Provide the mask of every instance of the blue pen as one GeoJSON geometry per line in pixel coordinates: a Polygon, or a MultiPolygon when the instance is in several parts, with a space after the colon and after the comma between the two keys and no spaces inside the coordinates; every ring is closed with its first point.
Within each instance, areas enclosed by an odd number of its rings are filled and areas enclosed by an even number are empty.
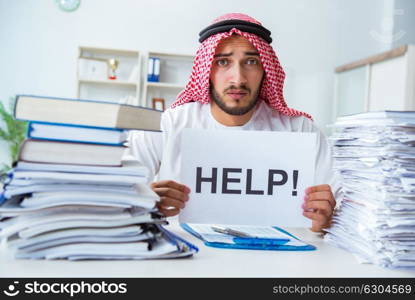
{"type": "Polygon", "coordinates": [[[233,236],[241,238],[254,238],[254,237],[244,232],[243,232],[229,228],[221,228],[213,226],[212,225],[211,229],[216,232],[233,236]]]}

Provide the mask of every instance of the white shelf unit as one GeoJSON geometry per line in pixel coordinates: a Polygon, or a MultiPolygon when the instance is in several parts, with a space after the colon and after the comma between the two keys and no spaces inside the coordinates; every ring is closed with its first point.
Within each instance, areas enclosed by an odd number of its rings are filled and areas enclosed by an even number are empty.
{"type": "Polygon", "coordinates": [[[141,69],[140,52],[133,50],[125,50],[117,49],[80,46],[77,59],[77,97],[83,99],[99,100],[117,103],[123,103],[133,105],[140,105],[140,77],[141,69]],[[108,72],[108,67],[107,59],[115,59],[119,62],[115,73],[117,77],[113,80],[109,79],[108,72]]]}
{"type": "Polygon", "coordinates": [[[340,66],[335,69],[335,99],[333,109],[333,120],[340,116],[365,112],[370,111],[393,110],[415,110],[415,45],[404,45],[394,49],[372,56],[340,66]]]}
{"type": "Polygon", "coordinates": [[[190,76],[194,59],[194,55],[157,52],[148,52],[143,58],[143,77],[143,91],[141,101],[141,106],[153,107],[152,98],[162,98],[165,102],[165,108],[168,108],[174,101],[178,93],[183,90],[190,76]],[[148,62],[150,57],[156,57],[160,59],[160,73],[158,82],[152,82],[147,80],[148,68],[148,62]]]}

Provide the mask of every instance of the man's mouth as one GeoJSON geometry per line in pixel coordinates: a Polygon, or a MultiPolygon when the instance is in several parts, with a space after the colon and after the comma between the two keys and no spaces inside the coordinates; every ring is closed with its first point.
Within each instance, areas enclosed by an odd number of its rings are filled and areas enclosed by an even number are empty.
{"type": "Polygon", "coordinates": [[[229,91],[225,94],[229,95],[232,99],[236,100],[240,99],[244,97],[248,94],[246,91],[242,91],[232,90],[230,91],[229,91]]]}

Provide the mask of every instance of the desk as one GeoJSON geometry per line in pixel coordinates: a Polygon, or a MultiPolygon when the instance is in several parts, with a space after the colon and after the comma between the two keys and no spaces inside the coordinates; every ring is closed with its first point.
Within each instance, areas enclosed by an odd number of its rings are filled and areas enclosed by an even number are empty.
{"type": "Polygon", "coordinates": [[[415,277],[415,272],[408,271],[383,269],[377,266],[371,265],[359,264],[350,253],[327,244],[322,238],[305,229],[294,229],[289,232],[318,247],[316,251],[300,252],[289,252],[222,249],[207,247],[200,241],[181,229],[175,222],[166,227],[170,230],[198,246],[200,251],[193,258],[164,260],[130,261],[81,261],[77,262],[63,261],[33,260],[17,260],[11,257],[3,243],[0,249],[0,277],[415,277]]]}

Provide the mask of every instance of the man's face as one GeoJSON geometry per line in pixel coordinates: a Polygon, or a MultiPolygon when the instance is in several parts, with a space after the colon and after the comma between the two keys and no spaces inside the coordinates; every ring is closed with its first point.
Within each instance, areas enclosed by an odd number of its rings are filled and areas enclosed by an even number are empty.
{"type": "Polygon", "coordinates": [[[211,96],[214,102],[225,112],[232,115],[243,115],[250,111],[256,105],[262,82],[264,72],[257,49],[246,39],[238,35],[234,35],[221,41],[216,49],[213,62],[210,76],[211,88],[211,96]]]}

